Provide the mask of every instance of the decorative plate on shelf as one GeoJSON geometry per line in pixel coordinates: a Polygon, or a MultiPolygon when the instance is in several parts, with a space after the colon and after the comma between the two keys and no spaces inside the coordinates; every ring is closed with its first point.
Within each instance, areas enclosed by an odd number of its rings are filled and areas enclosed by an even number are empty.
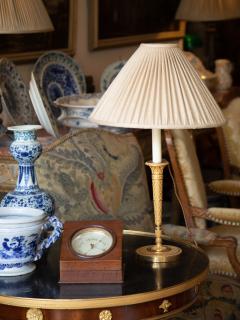
{"type": "Polygon", "coordinates": [[[39,57],[33,68],[33,73],[37,84],[44,94],[55,117],[58,117],[60,113],[60,110],[54,106],[54,101],[61,96],[65,96],[83,93],[86,92],[86,83],[84,74],[79,66],[75,60],[68,55],[60,51],[48,51],[48,52],[39,57]]]}
{"type": "Polygon", "coordinates": [[[100,79],[100,88],[101,92],[105,92],[111,83],[120,71],[126,62],[125,60],[119,60],[121,61],[117,61],[107,66],[103,72],[100,79]]]}
{"type": "Polygon", "coordinates": [[[17,70],[14,64],[6,58],[2,58],[0,61],[0,90],[1,104],[6,111],[9,116],[9,123],[6,123],[6,125],[15,124],[19,125],[22,124],[33,124],[37,122],[37,118],[35,113],[25,84],[17,70]]]}
{"type": "Polygon", "coordinates": [[[37,84],[34,77],[33,73],[32,72],[31,78],[29,92],[30,97],[39,121],[48,133],[55,137],[59,137],[59,132],[57,124],[57,122],[49,105],[46,101],[46,99],[43,94],[41,89],[37,84]]]}

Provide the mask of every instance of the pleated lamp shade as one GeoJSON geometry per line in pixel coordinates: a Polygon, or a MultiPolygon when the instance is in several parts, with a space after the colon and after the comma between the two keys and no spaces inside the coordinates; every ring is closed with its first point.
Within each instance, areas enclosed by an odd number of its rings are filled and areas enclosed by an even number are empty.
{"type": "Polygon", "coordinates": [[[240,17],[240,0],[196,0],[198,1],[190,0],[181,0],[181,1],[176,13],[176,19],[191,21],[215,21],[233,19],[240,17]]]}
{"type": "Polygon", "coordinates": [[[46,32],[53,31],[53,26],[42,0],[0,0],[0,33],[3,34],[33,33],[40,32],[46,32]]]}
{"type": "Polygon", "coordinates": [[[203,128],[219,126],[223,124],[225,120],[221,111],[215,100],[193,67],[187,59],[181,49],[175,44],[141,44],[116,77],[100,100],[90,117],[91,121],[104,125],[133,128],[164,129],[199,128],[203,128]]]}

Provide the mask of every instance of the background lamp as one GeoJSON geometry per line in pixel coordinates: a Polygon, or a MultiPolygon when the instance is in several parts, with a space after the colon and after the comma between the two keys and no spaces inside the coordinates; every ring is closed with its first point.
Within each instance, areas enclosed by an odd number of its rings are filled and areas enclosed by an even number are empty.
{"type": "Polygon", "coordinates": [[[54,28],[42,0],[0,0],[0,34],[16,34],[44,32],[54,31],[54,28]]]}
{"type": "MultiPolygon", "coordinates": [[[[49,32],[54,30],[54,28],[47,11],[42,1],[43,0],[0,0],[0,34],[23,34],[28,33],[49,32]]],[[[6,132],[7,130],[2,124],[2,119],[0,119],[0,132],[6,132]]],[[[2,90],[0,90],[0,95],[2,99],[2,90]]]]}
{"type": "Polygon", "coordinates": [[[136,251],[147,260],[155,262],[165,262],[174,260],[182,253],[179,248],[162,244],[162,187],[163,171],[168,162],[162,161],[161,146],[161,129],[180,129],[213,127],[222,125],[225,121],[221,111],[214,99],[194,68],[187,59],[181,49],[175,44],[141,44],[116,77],[100,100],[90,117],[92,121],[100,124],[119,127],[152,129],[152,160],[146,163],[150,168],[152,173],[155,231],[155,245],[140,248],[136,251]]]}
{"type": "Polygon", "coordinates": [[[195,1],[191,0],[181,0],[175,16],[176,19],[189,21],[194,22],[206,22],[206,53],[208,61],[207,62],[209,68],[213,69],[214,65],[215,53],[215,42],[216,26],[216,22],[226,20],[235,19],[240,17],[240,0],[199,0],[195,1]]]}
{"type": "Polygon", "coordinates": [[[177,10],[175,18],[177,19],[191,21],[218,21],[232,19],[240,17],[240,4],[239,0],[200,0],[196,1],[188,0],[181,0],[181,1],[177,10]]]}

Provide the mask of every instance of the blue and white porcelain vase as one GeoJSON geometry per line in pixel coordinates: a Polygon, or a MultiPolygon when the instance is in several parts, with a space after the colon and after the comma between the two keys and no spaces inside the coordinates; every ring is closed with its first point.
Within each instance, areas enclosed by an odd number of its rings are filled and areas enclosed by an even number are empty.
{"type": "Polygon", "coordinates": [[[14,132],[14,140],[10,147],[10,151],[14,158],[18,161],[19,167],[18,177],[17,181],[16,188],[5,196],[1,202],[1,207],[29,207],[43,210],[46,214],[52,215],[54,211],[54,204],[51,196],[39,188],[36,176],[34,164],[35,160],[39,157],[42,151],[42,147],[37,139],[36,130],[41,129],[41,125],[23,125],[17,126],[10,127],[7,129],[14,132]]]}

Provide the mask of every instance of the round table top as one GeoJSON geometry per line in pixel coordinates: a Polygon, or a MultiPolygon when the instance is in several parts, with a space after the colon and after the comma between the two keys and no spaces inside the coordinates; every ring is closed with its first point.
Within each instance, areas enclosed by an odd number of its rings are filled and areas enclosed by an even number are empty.
{"type": "Polygon", "coordinates": [[[52,246],[47,253],[37,264],[36,270],[30,274],[22,276],[12,277],[0,277],[0,303],[14,306],[27,307],[62,309],[87,308],[101,306],[120,306],[128,304],[139,303],[166,297],[183,292],[198,285],[206,278],[208,271],[208,259],[204,252],[189,243],[164,239],[164,243],[176,245],[182,249],[182,253],[180,257],[176,262],[152,264],[151,262],[143,261],[136,255],[136,249],[142,246],[154,243],[154,236],[148,233],[131,231],[124,231],[123,250],[124,282],[119,284],[59,284],[59,242],[52,246]]]}

